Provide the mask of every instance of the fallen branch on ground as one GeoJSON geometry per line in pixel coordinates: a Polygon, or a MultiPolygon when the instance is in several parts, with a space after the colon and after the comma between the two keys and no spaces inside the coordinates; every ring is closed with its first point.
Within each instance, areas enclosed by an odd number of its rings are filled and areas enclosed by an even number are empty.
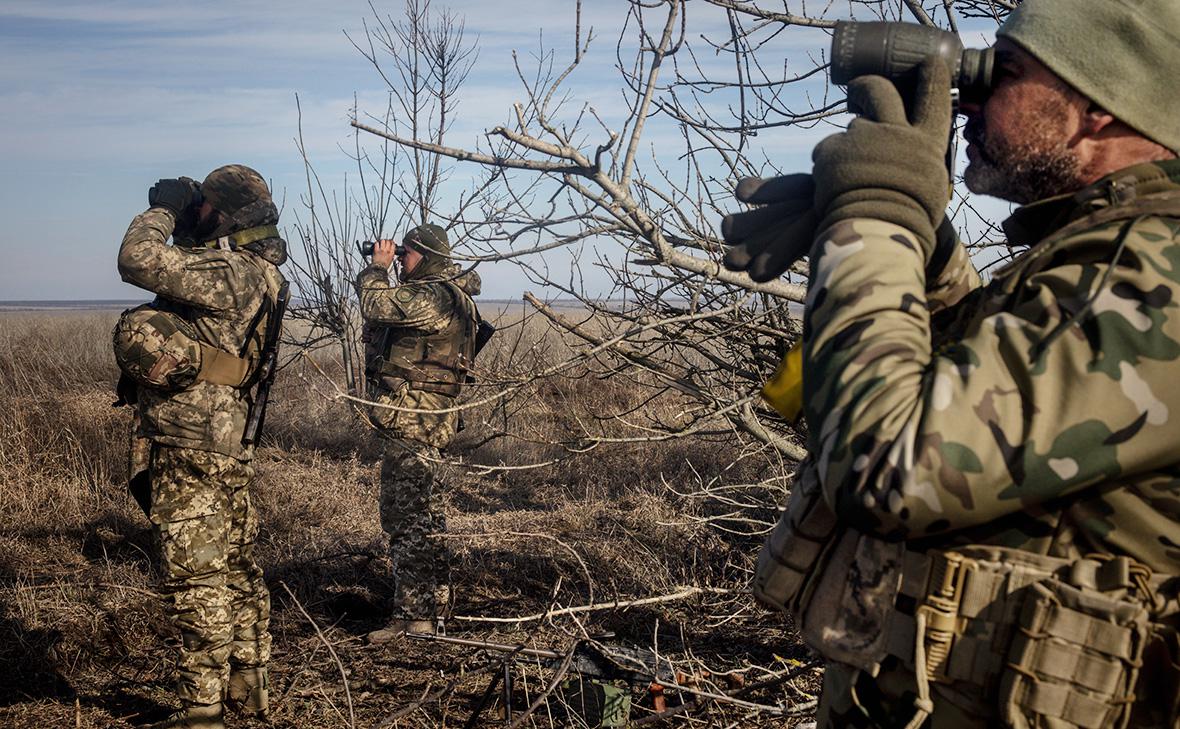
{"type": "Polygon", "coordinates": [[[326,638],[316,622],[307,612],[286,583],[281,581],[280,583],[296,607],[312,626],[317,635],[326,647],[336,664],[342,679],[349,717],[349,726],[355,728],[355,714],[348,682],[347,672],[342,662],[330,641],[326,638]]]}
{"type": "Polygon", "coordinates": [[[526,616],[507,618],[475,616],[453,616],[453,620],[467,622],[519,623],[536,621],[551,617],[598,611],[672,602],[701,594],[731,594],[732,590],[725,588],[701,587],[687,587],[677,592],[666,595],[623,601],[616,600],[611,602],[570,607],[526,616]]]}

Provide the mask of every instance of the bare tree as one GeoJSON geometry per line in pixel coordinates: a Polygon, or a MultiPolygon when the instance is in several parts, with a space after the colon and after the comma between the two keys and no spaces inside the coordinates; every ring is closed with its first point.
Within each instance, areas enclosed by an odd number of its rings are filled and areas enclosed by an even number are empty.
{"type": "MultiPolygon", "coordinates": [[[[308,325],[300,340],[304,351],[331,345],[338,353],[346,391],[356,397],[364,391],[363,334],[353,283],[361,265],[354,239],[387,237],[408,224],[430,221],[450,225],[454,218],[438,208],[438,200],[451,168],[439,157],[412,148],[403,154],[398,146],[383,138],[375,145],[364,143],[358,130],[349,154],[356,167],[355,186],[345,179],[342,190],[326,188],[307,153],[301,131],[296,143],[304,161],[306,185],[294,215],[303,255],[294,261],[298,296],[291,317],[308,325]]],[[[407,0],[400,18],[382,14],[371,4],[373,19],[365,22],[363,38],[349,40],[385,79],[389,97],[383,112],[365,118],[386,133],[403,133],[442,145],[454,121],[461,89],[476,59],[476,45],[465,37],[463,20],[447,9],[435,13],[429,0],[407,0]]],[[[354,105],[354,119],[360,110],[354,105]]]]}
{"type": "MultiPolygon", "coordinates": [[[[535,313],[569,341],[569,356],[545,376],[627,378],[650,392],[645,404],[661,399],[679,403],[671,411],[632,404],[614,411],[581,413],[569,438],[558,445],[572,452],[609,443],[654,441],[727,432],[736,437],[738,460],[758,452],[768,463],[767,482],[783,490],[793,463],[803,456],[801,432],[760,401],[758,390],[798,335],[806,272],[801,264],[781,280],[761,284],[722,268],[718,221],[733,208],[732,191],[739,178],[781,173],[766,142],[795,135],[817,140],[816,127],[837,128],[844,118],[844,94],[827,80],[828,32],[839,18],[907,20],[958,31],[963,23],[999,20],[1012,3],[975,0],[868,2],[792,12],[789,5],[726,0],[691,5],[684,0],[630,1],[615,48],[620,104],[609,113],[576,99],[567,87],[588,55],[594,29],[583,34],[582,3],[576,5],[574,47],[559,53],[543,48],[535,71],[516,66],[523,93],[508,122],[489,129],[486,143],[470,148],[449,146],[439,138],[353,119],[354,128],[392,142],[411,153],[483,166],[488,172],[480,215],[469,213],[461,220],[470,263],[510,259],[545,292],[543,298],[525,294],[535,313]],[[555,270],[549,263],[555,251],[565,251],[568,271],[555,270]],[[587,282],[587,271],[598,271],[597,280],[587,282]]],[[[953,211],[977,251],[995,247],[996,229],[964,194],[957,194],[953,211]]],[[[524,389],[528,374],[509,366],[507,375],[465,408],[494,404],[501,409],[524,389]]],[[[522,437],[510,427],[499,427],[496,437],[522,437]]]]}

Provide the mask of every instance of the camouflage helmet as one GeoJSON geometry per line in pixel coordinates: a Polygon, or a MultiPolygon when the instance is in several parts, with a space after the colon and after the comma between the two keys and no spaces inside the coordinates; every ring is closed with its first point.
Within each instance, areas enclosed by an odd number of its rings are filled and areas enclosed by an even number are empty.
{"type": "Polygon", "coordinates": [[[244,165],[233,164],[220,167],[211,172],[200,185],[202,196],[216,209],[223,214],[231,216],[250,205],[259,201],[272,202],[271,194],[264,180],[258,172],[244,165]]]}
{"type": "Polygon", "coordinates": [[[165,391],[185,389],[196,381],[201,370],[202,348],[195,333],[186,321],[168,312],[159,310],[148,304],[124,311],[112,333],[115,358],[121,370],[138,384],[165,391]]]}
{"type": "Polygon", "coordinates": [[[445,230],[440,226],[433,224],[422,224],[406,232],[403,238],[403,244],[411,245],[426,257],[450,258],[451,248],[445,230]]]}

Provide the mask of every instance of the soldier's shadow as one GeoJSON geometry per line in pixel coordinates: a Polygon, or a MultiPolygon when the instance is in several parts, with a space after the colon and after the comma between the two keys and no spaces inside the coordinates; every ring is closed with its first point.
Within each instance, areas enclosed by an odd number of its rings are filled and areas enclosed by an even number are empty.
{"type": "Polygon", "coordinates": [[[84,706],[97,708],[112,716],[126,717],[128,722],[134,726],[146,725],[166,718],[176,708],[144,697],[138,687],[132,684],[126,686],[106,687],[100,696],[79,696],[79,703],[84,706]]]}
{"type": "MultiPolygon", "coordinates": [[[[33,627],[22,611],[18,601],[0,601],[0,707],[43,698],[88,701],[78,694],[63,670],[65,658],[58,653],[69,640],[58,627],[33,627]]],[[[145,571],[150,569],[151,536],[145,520],[138,524],[120,513],[108,513],[64,535],[81,541],[83,554],[89,562],[99,564],[113,563],[130,564],[145,571]]],[[[46,595],[51,595],[58,576],[48,573],[28,573],[28,566],[0,560],[0,584],[15,593],[25,589],[37,591],[46,590],[46,595]]],[[[62,538],[61,531],[34,526],[19,531],[19,538],[35,543],[62,538]]],[[[33,599],[39,602],[39,592],[33,592],[33,599]]]]}
{"type": "Polygon", "coordinates": [[[365,549],[345,549],[340,552],[309,559],[297,559],[269,566],[266,571],[266,578],[276,609],[282,609],[291,602],[283,585],[290,588],[301,605],[321,627],[331,625],[353,635],[362,636],[388,622],[394,586],[388,576],[387,565],[376,551],[365,549]]]}
{"type": "Polygon", "coordinates": [[[145,517],[131,518],[119,513],[109,512],[89,522],[82,528],[81,541],[81,553],[92,562],[111,562],[138,567],[150,574],[154,563],[154,548],[150,524],[145,517]]]}
{"type": "Polygon", "coordinates": [[[73,688],[59,670],[56,650],[63,638],[61,631],[54,629],[29,628],[10,605],[0,604],[0,707],[45,698],[69,699],[74,696],[73,688]]]}

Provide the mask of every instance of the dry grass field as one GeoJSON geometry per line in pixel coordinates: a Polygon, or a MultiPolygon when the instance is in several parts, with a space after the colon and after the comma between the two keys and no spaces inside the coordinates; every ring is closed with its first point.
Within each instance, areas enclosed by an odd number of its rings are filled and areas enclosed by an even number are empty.
{"type": "MultiPolygon", "coordinates": [[[[553,446],[588,413],[615,413],[641,404],[646,393],[632,382],[581,375],[538,382],[509,409],[475,408],[443,474],[449,488],[448,525],[455,555],[451,636],[567,651],[579,637],[614,633],[607,643],[656,649],[677,666],[696,692],[729,693],[749,705],[718,702],[667,689],[667,707],[682,709],[656,721],[647,691],[636,689],[631,720],[655,725],[729,727],[793,726],[806,719],[819,674],[782,619],[756,607],[745,589],[760,539],[719,529],[714,519],[724,507],[692,494],[694,484],[752,484],[773,464],[756,456],[735,461],[733,435],[713,435],[661,442],[610,444],[573,456],[553,446]],[[804,707],[797,717],[773,716],[751,705],[804,707]],[[679,594],[684,597],[619,608],[612,603],[679,594]],[[518,466],[482,472],[469,463],[518,466]],[[600,609],[569,613],[564,608],[596,604],[600,609]],[[497,429],[525,435],[525,440],[497,436],[497,429]],[[543,619],[508,621],[548,611],[543,619]]],[[[2,727],[127,727],[160,717],[169,702],[173,635],[154,594],[150,530],[124,488],[129,411],[110,407],[116,371],[108,345],[115,313],[76,314],[0,313],[0,721],[2,727]]],[[[376,503],[378,446],[371,432],[303,358],[280,372],[254,490],[263,523],[258,549],[274,601],[271,725],[281,727],[464,726],[492,678],[502,672],[502,656],[482,650],[406,640],[385,648],[365,645],[364,635],[383,624],[390,590],[376,503]]],[[[511,664],[515,717],[541,696],[556,668],[523,661],[511,664]]],[[[553,693],[523,726],[578,726],[553,693]]],[[[504,726],[499,699],[472,726],[504,726]]],[[[557,344],[532,348],[539,360],[562,355],[557,344]]],[[[484,358],[492,369],[505,358],[494,351],[484,358]]],[[[772,519],[774,503],[766,503],[759,518],[772,519]]],[[[263,726],[238,719],[231,727],[263,726]]],[[[678,407],[656,401],[645,409],[678,407]]]]}

